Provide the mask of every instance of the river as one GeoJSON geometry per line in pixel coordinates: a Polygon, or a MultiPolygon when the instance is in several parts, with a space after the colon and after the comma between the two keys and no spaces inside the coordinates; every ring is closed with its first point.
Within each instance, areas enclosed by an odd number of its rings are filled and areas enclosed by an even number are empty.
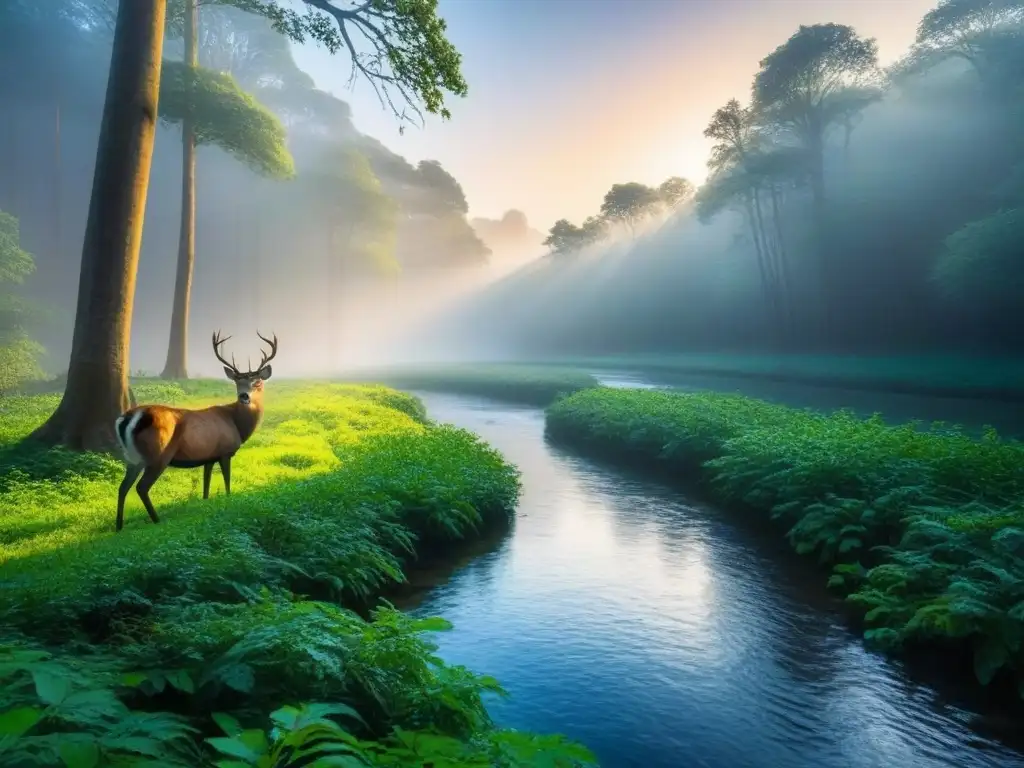
{"type": "Polygon", "coordinates": [[[449,571],[428,577],[429,587],[404,606],[421,615],[441,615],[455,623],[453,631],[437,635],[442,658],[499,678],[511,696],[488,707],[499,724],[515,728],[564,733],[594,749],[604,768],[805,768],[891,768],[895,766],[1024,766],[1024,757],[970,728],[977,717],[965,705],[909,678],[899,664],[867,651],[857,636],[844,627],[839,607],[823,588],[824,577],[793,557],[779,535],[764,536],[652,479],[612,470],[554,448],[545,441],[543,411],[467,397],[419,393],[433,419],[456,424],[480,435],[522,469],[524,488],[514,531],[488,551],[449,571]]]}

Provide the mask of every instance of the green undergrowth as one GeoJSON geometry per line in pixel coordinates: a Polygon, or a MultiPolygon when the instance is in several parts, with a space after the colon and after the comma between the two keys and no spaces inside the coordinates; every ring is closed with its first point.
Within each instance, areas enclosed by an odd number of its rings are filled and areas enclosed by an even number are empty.
{"type": "MultiPolygon", "coordinates": [[[[216,766],[477,766],[590,765],[590,754],[561,738],[497,730],[486,713],[485,697],[505,694],[494,680],[440,660],[428,634],[449,628],[442,619],[411,619],[377,597],[404,578],[403,569],[425,553],[442,554],[459,542],[511,521],[519,491],[518,471],[470,432],[429,422],[418,399],[383,387],[272,381],[268,386],[264,424],[232,461],[232,495],[226,496],[216,472],[208,501],[201,498],[201,470],[169,470],[151,492],[162,522],[153,526],[132,493],[122,533],[112,532],[121,464],[108,456],[43,449],[20,441],[57,405],[56,395],[5,397],[0,449],[0,765],[62,765],[74,768],[107,765],[216,766]]],[[[132,382],[137,400],[194,406],[231,399],[228,382],[132,382]]]]}
{"type": "Polygon", "coordinates": [[[676,394],[646,390],[597,389],[556,401],[547,411],[548,432],[552,439],[611,458],[647,463],[702,482],[712,496],[782,523],[796,552],[814,556],[832,571],[829,586],[841,592],[867,623],[866,639],[886,649],[898,650],[921,645],[972,647],[976,678],[986,685],[998,674],[1015,678],[1024,697],[1024,444],[1000,439],[991,428],[980,441],[944,424],[887,426],[879,416],[863,420],[847,412],[827,414],[790,408],[736,395],[708,393],[676,394]]]}
{"type": "Polygon", "coordinates": [[[735,377],[764,378],[884,391],[984,396],[996,393],[1024,397],[1024,361],[1019,359],[977,358],[933,355],[929,356],[874,356],[779,354],[774,355],[670,353],[652,354],[632,354],[559,358],[551,363],[562,368],[611,368],[685,375],[690,374],[735,377]]]}
{"type": "Polygon", "coordinates": [[[588,373],[576,369],[547,366],[528,366],[516,364],[452,364],[444,366],[407,366],[364,371],[351,374],[346,378],[362,381],[379,381],[395,387],[406,389],[444,392],[478,396],[531,405],[545,406],[562,396],[598,386],[597,380],[588,373]]]}

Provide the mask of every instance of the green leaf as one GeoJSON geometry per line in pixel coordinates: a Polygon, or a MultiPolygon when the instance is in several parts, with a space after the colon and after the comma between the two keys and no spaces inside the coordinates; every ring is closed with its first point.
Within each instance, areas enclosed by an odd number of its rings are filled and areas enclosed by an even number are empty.
{"type": "Polygon", "coordinates": [[[842,575],[834,574],[828,579],[827,586],[829,588],[836,588],[845,586],[845,579],[842,575]]]}
{"type": "Polygon", "coordinates": [[[220,752],[226,755],[243,759],[248,761],[250,765],[255,764],[260,756],[245,744],[236,738],[221,738],[216,737],[205,739],[208,743],[220,752]]]}
{"type": "Polygon", "coordinates": [[[100,764],[101,753],[98,745],[94,742],[65,742],[60,744],[59,751],[60,759],[67,768],[94,768],[100,764]]]}
{"type": "Polygon", "coordinates": [[[29,731],[42,717],[42,711],[39,707],[26,706],[5,711],[0,714],[0,735],[18,737],[29,731]]]}
{"type": "Polygon", "coordinates": [[[137,672],[130,672],[122,675],[119,681],[121,685],[132,688],[137,687],[148,679],[147,673],[137,672]]]}
{"type": "Polygon", "coordinates": [[[255,685],[255,675],[251,666],[241,663],[228,665],[218,673],[218,678],[228,687],[241,693],[251,693],[255,685]]]}
{"type": "Polygon", "coordinates": [[[51,706],[60,705],[71,691],[71,687],[65,678],[59,677],[45,672],[37,671],[32,673],[37,694],[43,702],[51,706]]]}
{"type": "Polygon", "coordinates": [[[861,539],[851,538],[846,538],[841,541],[838,549],[840,553],[846,553],[863,546],[861,539]]]}
{"type": "Polygon", "coordinates": [[[258,729],[249,729],[235,736],[236,739],[257,755],[263,755],[267,753],[269,749],[266,733],[262,730],[258,729]]]}
{"type": "Polygon", "coordinates": [[[167,681],[171,686],[180,691],[186,693],[195,693],[195,686],[191,677],[185,670],[171,670],[165,673],[167,681]]]}
{"type": "Polygon", "coordinates": [[[212,713],[212,718],[225,734],[230,737],[234,737],[243,731],[243,728],[235,718],[228,714],[219,712],[212,713]]]}

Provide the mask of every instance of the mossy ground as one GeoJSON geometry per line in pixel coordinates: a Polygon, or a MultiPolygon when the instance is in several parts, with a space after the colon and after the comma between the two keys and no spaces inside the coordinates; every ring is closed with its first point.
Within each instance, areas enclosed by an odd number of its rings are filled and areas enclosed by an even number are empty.
{"type": "Polygon", "coordinates": [[[1016,681],[1024,697],[1024,444],[1000,439],[991,429],[979,441],[939,423],[924,431],[919,425],[887,426],[880,418],[862,419],[845,412],[826,414],[794,409],[736,395],[708,393],[688,394],[602,388],[578,393],[555,402],[547,411],[548,434],[555,440],[610,458],[662,467],[678,476],[699,481],[717,499],[780,522],[797,552],[814,556],[833,570],[829,585],[843,594],[867,624],[866,638],[890,650],[923,646],[967,646],[972,650],[976,677],[984,685],[996,678],[1016,681]]]}
{"type": "Polygon", "coordinates": [[[347,376],[355,380],[381,382],[401,389],[445,392],[486,397],[530,405],[545,406],[564,395],[598,386],[598,381],[591,375],[579,369],[554,366],[532,366],[513,363],[507,364],[494,363],[490,364],[455,364],[428,366],[406,366],[364,371],[347,376]]]}
{"type": "MultiPolygon", "coordinates": [[[[327,742],[358,765],[408,765],[433,760],[450,765],[533,765],[548,758],[567,766],[587,763],[590,755],[560,739],[499,731],[489,722],[482,696],[502,692],[496,681],[437,660],[425,631],[446,629],[441,619],[412,620],[384,604],[367,620],[345,607],[366,607],[383,589],[403,579],[402,569],[424,550],[440,551],[512,518],[519,491],[518,471],[469,432],[428,422],[419,400],[380,386],[271,382],[263,425],[234,459],[230,497],[216,472],[209,501],[201,498],[201,470],[170,470],[151,491],[162,522],[152,525],[133,493],[123,533],[112,532],[121,463],[107,456],[34,448],[20,441],[57,406],[57,395],[4,397],[0,433],[0,619],[7,635],[0,651],[0,732],[21,737],[0,741],[0,761],[5,765],[141,765],[147,756],[166,765],[211,765],[215,751],[249,765],[328,729],[327,742]],[[313,706],[300,718],[281,706],[325,700],[350,718],[344,731],[313,706]],[[279,730],[266,730],[272,710],[279,730]]],[[[133,382],[137,400],[199,406],[231,397],[225,382],[133,382]]]]}

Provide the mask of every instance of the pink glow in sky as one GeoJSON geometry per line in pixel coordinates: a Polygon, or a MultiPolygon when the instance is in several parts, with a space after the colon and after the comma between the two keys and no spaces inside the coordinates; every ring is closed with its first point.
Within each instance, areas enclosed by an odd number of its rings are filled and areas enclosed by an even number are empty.
{"type": "Polygon", "coordinates": [[[833,22],[853,25],[861,35],[877,38],[883,66],[901,56],[912,42],[917,23],[936,0],[440,0],[441,15],[448,21],[450,37],[463,55],[469,96],[451,103],[452,121],[429,120],[425,129],[411,128],[401,137],[394,116],[382,110],[371,88],[363,82],[348,89],[349,62],[312,47],[296,51],[296,59],[321,87],[352,103],[356,126],[411,160],[438,159],[463,184],[473,216],[497,217],[510,207],[525,211],[532,226],[545,230],[559,217],[579,221],[598,210],[601,198],[613,183],[631,181],[656,184],[672,174],[702,181],[710,143],[701,134],[714,110],[734,96],[746,104],[757,63],[804,24],[833,22]]]}

